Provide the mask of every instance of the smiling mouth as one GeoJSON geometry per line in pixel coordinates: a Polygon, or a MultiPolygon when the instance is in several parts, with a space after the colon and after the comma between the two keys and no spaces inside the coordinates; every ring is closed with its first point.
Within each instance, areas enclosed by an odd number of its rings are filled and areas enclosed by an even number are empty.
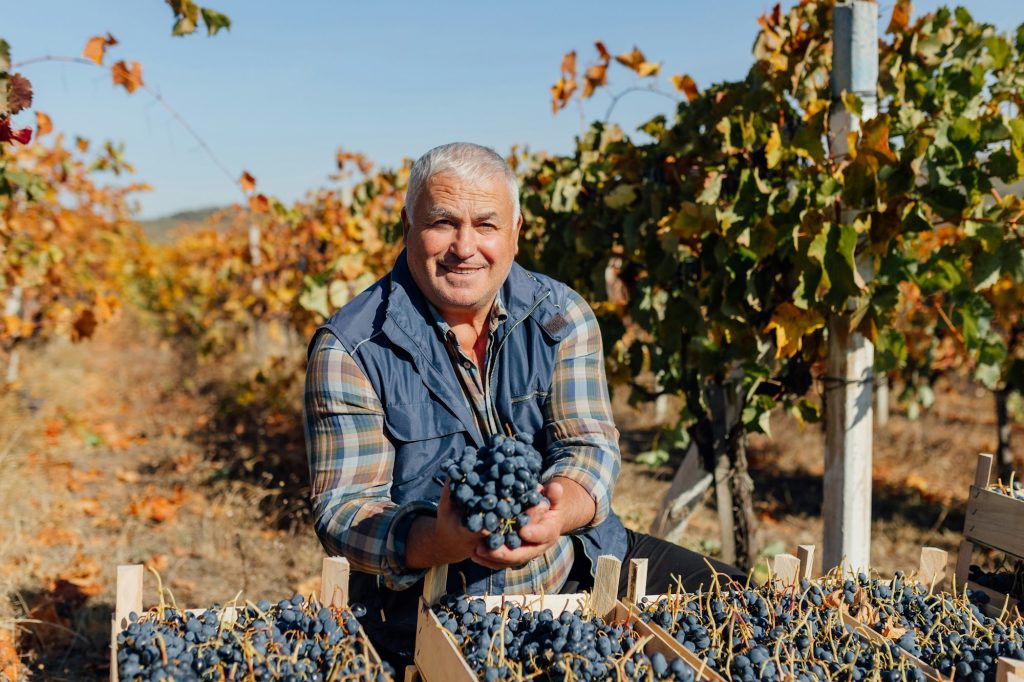
{"type": "Polygon", "coordinates": [[[469,276],[482,271],[483,267],[465,268],[455,268],[447,266],[443,264],[438,264],[440,269],[445,273],[460,276],[469,276]]]}

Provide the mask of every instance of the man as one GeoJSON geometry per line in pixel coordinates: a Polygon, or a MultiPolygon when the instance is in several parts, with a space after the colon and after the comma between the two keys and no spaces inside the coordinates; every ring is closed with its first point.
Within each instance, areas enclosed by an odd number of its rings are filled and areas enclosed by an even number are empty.
{"type": "MultiPolygon", "coordinates": [[[[711,575],[704,557],[656,539],[627,531],[611,509],[611,492],[620,467],[618,432],[612,420],[599,327],[588,304],[568,286],[514,264],[521,221],[516,177],[501,156],[479,145],[456,143],[433,148],[412,166],[403,217],[405,248],[389,274],[333,315],[311,341],[305,393],[305,422],[316,532],[329,554],[346,556],[354,568],[350,598],[368,608],[363,624],[383,655],[399,665],[411,654],[416,604],[425,570],[434,565],[449,564],[449,590],[472,593],[551,593],[590,588],[597,556],[648,557],[651,588],[665,591],[676,575],[691,589],[711,575]],[[544,492],[549,502],[530,510],[531,522],[521,529],[522,546],[488,550],[484,531],[472,533],[463,524],[440,471],[440,461],[468,445],[480,447],[496,433],[533,433],[537,449],[545,455],[544,492]]],[[[735,569],[718,564],[717,569],[736,575],[735,569]]]]}

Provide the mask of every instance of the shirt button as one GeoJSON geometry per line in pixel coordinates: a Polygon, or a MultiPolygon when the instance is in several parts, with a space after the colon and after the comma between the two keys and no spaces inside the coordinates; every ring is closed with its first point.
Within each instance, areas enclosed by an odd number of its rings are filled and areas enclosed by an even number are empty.
{"type": "Polygon", "coordinates": [[[470,369],[471,367],[471,363],[468,361],[464,361],[463,365],[465,369],[470,369]]]}

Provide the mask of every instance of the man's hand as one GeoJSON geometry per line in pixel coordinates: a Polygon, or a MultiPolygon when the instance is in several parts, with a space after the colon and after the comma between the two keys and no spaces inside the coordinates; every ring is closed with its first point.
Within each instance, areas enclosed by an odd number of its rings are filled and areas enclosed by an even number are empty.
{"type": "Polygon", "coordinates": [[[530,516],[530,523],[518,531],[523,543],[518,549],[511,550],[504,546],[490,551],[482,541],[471,558],[475,562],[493,570],[501,570],[520,566],[541,555],[563,535],[589,523],[596,513],[596,504],[588,492],[576,482],[562,477],[554,477],[543,489],[544,495],[549,499],[550,505],[542,503],[527,511],[530,516]]]}
{"type": "Polygon", "coordinates": [[[463,524],[460,511],[452,502],[448,482],[446,480],[439,500],[437,517],[422,516],[416,519],[410,529],[406,546],[406,566],[411,569],[429,568],[440,564],[455,563],[471,557],[485,536],[483,532],[471,532],[463,524]]]}

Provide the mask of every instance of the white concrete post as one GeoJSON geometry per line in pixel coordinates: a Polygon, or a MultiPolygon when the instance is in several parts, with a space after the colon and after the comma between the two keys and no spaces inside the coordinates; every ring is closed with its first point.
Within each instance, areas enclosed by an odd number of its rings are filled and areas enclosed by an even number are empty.
{"type": "MultiPolygon", "coordinates": [[[[833,316],[829,321],[828,377],[826,381],[826,437],[823,512],[823,571],[843,564],[846,571],[870,567],[871,514],[873,343],[851,329],[850,314],[833,316]]],[[[848,133],[859,129],[859,122],[853,112],[846,111],[840,98],[843,91],[856,94],[861,100],[863,118],[869,119],[877,114],[878,48],[877,44],[878,6],[872,0],[849,0],[837,3],[834,9],[833,65],[831,77],[833,103],[830,119],[830,153],[834,159],[848,155],[848,133]]],[[[873,271],[873,263],[866,259],[857,261],[857,269],[864,281],[870,281],[873,271]]],[[[844,221],[852,221],[855,212],[846,207],[842,215],[844,221]]]]}

